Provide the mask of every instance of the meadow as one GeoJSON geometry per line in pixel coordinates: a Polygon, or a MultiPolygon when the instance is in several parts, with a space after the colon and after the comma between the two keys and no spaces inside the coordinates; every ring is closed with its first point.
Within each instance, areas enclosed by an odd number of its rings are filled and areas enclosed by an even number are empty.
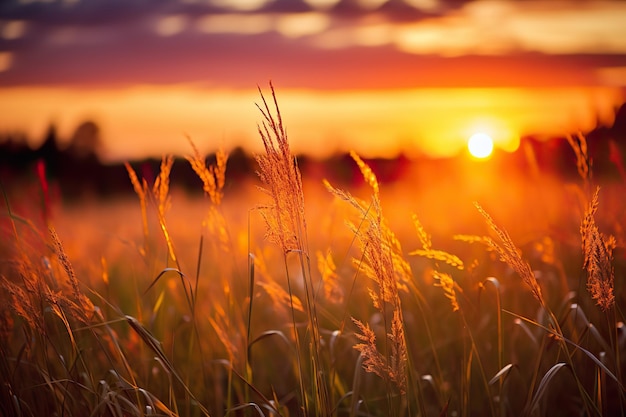
{"type": "Polygon", "coordinates": [[[435,163],[408,167],[400,179],[383,183],[368,162],[352,152],[349,170],[358,172],[358,180],[336,184],[321,173],[301,168],[290,147],[273,89],[270,97],[261,95],[259,133],[266,152],[256,156],[259,177],[228,182],[228,155],[220,150],[209,164],[190,139],[188,162],[196,173],[204,199],[169,185],[177,167],[171,156],[164,156],[157,179],[150,184],[131,163],[125,166],[137,197],[57,203],[51,208],[38,197],[47,180],[18,196],[5,192],[1,214],[0,413],[4,416],[542,416],[613,416],[626,414],[624,300],[624,180],[596,180],[585,136],[569,137],[573,178],[546,172],[529,153],[522,167],[495,160],[485,163],[464,159],[443,165],[435,163]]]}

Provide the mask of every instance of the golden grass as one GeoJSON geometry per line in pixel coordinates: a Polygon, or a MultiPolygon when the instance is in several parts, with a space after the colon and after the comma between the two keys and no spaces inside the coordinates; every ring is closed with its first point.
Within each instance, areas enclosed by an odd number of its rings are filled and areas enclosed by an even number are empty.
{"type": "Polygon", "coordinates": [[[394,384],[402,395],[406,394],[407,386],[407,351],[402,306],[399,291],[406,290],[406,283],[411,275],[408,263],[404,260],[399,242],[386,224],[382,212],[378,181],[372,170],[354,151],[351,155],[373,193],[370,205],[351,196],[347,193],[334,188],[326,182],[328,190],[357,209],[360,215],[359,225],[353,224],[348,225],[355,235],[361,249],[361,257],[353,259],[353,264],[375,283],[377,288],[368,290],[373,306],[378,309],[383,317],[391,316],[391,324],[385,324],[385,347],[382,354],[378,349],[374,333],[368,325],[353,317],[352,319],[360,332],[355,335],[363,342],[354,346],[363,357],[363,368],[394,384]]]}
{"type": "Polygon", "coordinates": [[[205,194],[209,196],[214,206],[219,206],[223,198],[223,190],[226,176],[225,176],[228,157],[228,154],[221,149],[216,152],[216,164],[209,167],[206,166],[205,159],[201,154],[189,136],[188,140],[193,150],[193,155],[185,157],[194,171],[202,181],[205,194]]]}
{"type": "MultiPolygon", "coordinates": [[[[147,194],[148,186],[146,180],[144,179],[140,182],[135,171],[128,162],[125,162],[125,167],[128,173],[135,192],[139,198],[144,238],[144,245],[147,245],[148,240],[149,236],[149,231],[147,209],[147,194]]],[[[144,256],[145,254],[145,246],[144,248],[144,256]]]]}
{"type": "Polygon", "coordinates": [[[591,180],[592,170],[591,171],[592,161],[588,152],[588,148],[586,138],[579,132],[575,137],[570,135],[566,136],[569,143],[575,154],[578,172],[581,178],[587,183],[591,180]]]}
{"type": "Polygon", "coordinates": [[[264,186],[263,190],[271,199],[271,205],[258,207],[267,226],[266,238],[280,247],[283,253],[292,317],[293,331],[297,351],[301,352],[304,347],[300,342],[295,315],[296,305],[294,291],[294,283],[288,269],[287,256],[292,253],[299,259],[301,280],[304,290],[305,309],[307,316],[306,334],[309,353],[308,361],[310,368],[311,382],[305,381],[303,360],[298,356],[298,373],[301,401],[304,411],[308,415],[330,416],[332,414],[329,393],[328,380],[324,377],[325,371],[321,356],[321,337],[317,313],[317,302],[315,298],[315,286],[312,276],[310,253],[308,248],[307,227],[305,216],[304,195],[301,174],[295,157],[291,152],[273,87],[270,83],[276,113],[273,115],[260,89],[263,106],[258,106],[264,119],[258,130],[264,145],[265,153],[256,157],[259,168],[258,174],[264,186]]]}
{"type": "Polygon", "coordinates": [[[451,275],[437,271],[433,271],[433,276],[436,281],[435,285],[441,287],[443,291],[445,296],[450,300],[451,306],[453,311],[457,311],[460,309],[456,294],[456,285],[451,275]]]}
{"type": "Polygon", "coordinates": [[[339,276],[337,272],[337,268],[333,259],[331,251],[328,250],[325,256],[321,251],[317,251],[316,253],[318,269],[321,276],[324,298],[325,299],[334,304],[343,304],[345,294],[339,282],[339,276]]]}
{"type": "Polygon", "coordinates": [[[276,109],[276,119],[272,116],[266,100],[262,95],[263,107],[259,107],[264,119],[263,123],[258,129],[265,148],[265,153],[256,157],[259,167],[258,175],[265,187],[261,189],[271,197],[272,205],[259,207],[267,226],[267,239],[281,247],[284,253],[292,251],[307,252],[306,246],[306,229],[304,196],[300,171],[298,168],[295,156],[291,153],[286,132],[283,127],[282,120],[273,88],[272,95],[276,109]]]}
{"type": "Polygon", "coordinates": [[[612,236],[605,236],[599,232],[598,227],[595,222],[595,216],[598,206],[599,193],[600,189],[597,188],[587,209],[581,225],[582,250],[584,255],[584,259],[583,266],[586,270],[588,275],[587,280],[587,287],[596,303],[605,311],[611,308],[615,304],[614,287],[614,276],[613,257],[612,253],[616,246],[616,239],[612,236]]]}
{"type": "MultiPolygon", "coordinates": [[[[554,189],[585,202],[579,217],[569,206],[562,206],[561,228],[540,231],[528,237],[517,223],[507,230],[493,219],[509,220],[530,215],[525,207],[504,217],[507,207],[476,203],[471,213],[480,221],[454,223],[464,229],[450,239],[415,215],[400,220],[397,209],[388,210],[409,185],[381,184],[373,168],[356,153],[350,153],[365,187],[345,190],[323,181],[317,192],[303,180],[296,157],[291,152],[273,86],[271,104],[261,95],[261,120],[258,130],[266,151],[258,157],[261,205],[225,191],[228,154],[220,150],[210,166],[189,138],[192,154],[186,160],[200,179],[206,199],[196,210],[198,215],[180,214],[185,203],[169,183],[174,159],[164,156],[156,182],[150,186],[125,164],[139,204],[137,217],[128,216],[135,229],[117,228],[123,249],[105,252],[84,233],[84,242],[70,232],[80,230],[79,216],[64,224],[48,214],[38,233],[38,226],[15,213],[5,195],[6,208],[0,221],[0,415],[225,416],[626,415],[620,185],[610,184],[589,193],[595,183],[586,139],[581,135],[570,139],[582,185],[558,186],[554,189]],[[261,213],[258,226],[248,211],[261,213]],[[402,242],[417,249],[404,252],[402,242]],[[397,236],[391,226],[402,225],[397,236]],[[385,194],[397,186],[399,194],[385,194]]],[[[431,195],[448,202],[445,191],[429,195],[420,204],[428,204],[431,195]]],[[[404,207],[440,219],[423,207],[404,207]]],[[[528,197],[534,211],[544,207],[528,197]]]]}
{"type": "Polygon", "coordinates": [[[497,226],[489,214],[477,203],[475,205],[479,212],[485,219],[489,227],[499,239],[501,243],[498,243],[492,239],[486,239],[486,241],[493,250],[499,255],[500,259],[512,268],[529,288],[533,296],[539,301],[542,306],[545,304],[540,287],[528,261],[524,260],[521,255],[521,250],[515,245],[507,231],[502,229],[497,226]]]}

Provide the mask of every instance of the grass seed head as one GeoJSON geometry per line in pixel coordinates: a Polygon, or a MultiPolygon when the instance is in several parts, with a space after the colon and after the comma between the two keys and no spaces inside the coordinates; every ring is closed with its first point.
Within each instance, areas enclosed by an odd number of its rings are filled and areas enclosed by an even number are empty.
{"type": "Polygon", "coordinates": [[[601,308],[605,311],[611,308],[615,302],[614,289],[614,280],[613,253],[616,243],[615,239],[611,236],[607,237],[600,233],[595,221],[595,214],[597,210],[599,197],[599,188],[597,188],[586,211],[580,228],[583,248],[584,262],[583,266],[586,270],[588,275],[587,282],[587,287],[592,297],[601,308]]]}
{"type": "Polygon", "coordinates": [[[304,212],[304,196],[300,171],[295,157],[291,152],[273,87],[271,86],[272,95],[277,116],[273,116],[262,92],[263,107],[257,106],[265,119],[258,130],[264,144],[265,154],[257,155],[256,159],[259,166],[258,174],[264,186],[263,191],[270,196],[273,204],[258,207],[261,211],[267,227],[267,238],[271,241],[278,244],[285,252],[296,250],[305,250],[306,240],[306,224],[304,212]]]}
{"type": "Polygon", "coordinates": [[[433,278],[437,281],[434,285],[442,288],[445,296],[450,300],[452,307],[452,311],[458,311],[460,308],[457,300],[455,288],[455,283],[451,276],[448,274],[437,271],[433,271],[433,278]]]}
{"type": "Polygon", "coordinates": [[[379,198],[379,185],[376,176],[369,166],[364,162],[356,152],[350,150],[350,155],[357,165],[360,170],[363,177],[367,184],[372,188],[375,198],[379,198]]]}
{"type": "Polygon", "coordinates": [[[153,194],[157,204],[157,210],[158,220],[168,248],[168,252],[174,262],[177,262],[177,258],[174,249],[173,241],[169,232],[166,222],[165,215],[171,204],[169,193],[169,180],[171,169],[173,165],[174,159],[172,155],[167,155],[162,158],[159,174],[153,186],[153,194]]]}
{"type": "Polygon", "coordinates": [[[227,164],[228,154],[221,149],[216,152],[216,164],[208,167],[206,165],[205,159],[201,154],[191,138],[187,137],[193,151],[193,156],[185,156],[194,171],[202,181],[205,194],[209,196],[213,205],[220,206],[223,196],[223,189],[225,182],[225,173],[227,164]]]}
{"type": "Polygon", "coordinates": [[[477,209],[485,219],[490,229],[498,236],[500,243],[490,238],[484,240],[499,256],[503,262],[504,262],[518,274],[529,288],[534,297],[539,301],[541,305],[545,305],[541,289],[529,263],[522,258],[520,250],[515,245],[506,230],[499,228],[491,217],[478,203],[474,203],[477,209]]]}
{"type": "Polygon", "coordinates": [[[316,251],[318,269],[322,278],[324,294],[326,299],[335,304],[342,304],[344,297],[344,292],[339,283],[339,276],[336,271],[336,266],[333,260],[330,250],[328,250],[325,256],[321,251],[316,251]]]}
{"type": "Polygon", "coordinates": [[[567,140],[574,151],[576,156],[577,166],[578,172],[581,178],[586,182],[590,181],[592,170],[591,172],[592,161],[589,155],[588,150],[586,139],[583,135],[579,133],[575,138],[571,136],[567,136],[567,140]]]}
{"type": "Polygon", "coordinates": [[[431,249],[432,245],[431,236],[427,233],[425,229],[419,220],[416,214],[412,214],[412,219],[417,232],[418,238],[419,238],[423,248],[423,250],[427,251],[431,249]]]}
{"type": "MultiPolygon", "coordinates": [[[[57,257],[68,277],[68,281],[72,290],[71,297],[62,296],[57,299],[62,302],[66,308],[72,315],[76,319],[84,323],[89,323],[90,319],[93,315],[95,307],[89,298],[81,291],[79,282],[72,265],[54,228],[50,227],[49,229],[57,257]]],[[[45,292],[49,297],[53,292],[46,285],[45,292]]],[[[48,301],[58,300],[54,297],[48,301]]]]}

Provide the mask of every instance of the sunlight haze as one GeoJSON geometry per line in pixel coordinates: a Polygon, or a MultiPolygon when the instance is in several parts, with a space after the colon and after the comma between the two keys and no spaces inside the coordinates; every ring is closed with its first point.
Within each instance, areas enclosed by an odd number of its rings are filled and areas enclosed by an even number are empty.
{"type": "Polygon", "coordinates": [[[295,152],[321,157],[353,149],[366,156],[422,155],[442,158],[463,152],[468,137],[480,130],[492,136],[496,149],[514,152],[522,136],[549,137],[593,129],[599,123],[611,123],[617,107],[626,100],[626,3],[613,1],[588,2],[395,0],[310,0],[285,4],[262,0],[212,1],[208,2],[173,0],[167,4],[95,0],[66,2],[9,2],[0,6],[0,134],[7,136],[24,133],[32,147],[42,142],[51,125],[66,142],[80,123],[91,120],[98,125],[104,146],[103,160],[114,161],[187,152],[185,135],[191,135],[204,151],[241,146],[252,153],[259,150],[256,127],[260,119],[255,105],[259,100],[257,85],[266,91],[273,81],[295,152]]]}
{"type": "MultiPolygon", "coordinates": [[[[353,149],[363,155],[392,157],[402,153],[414,156],[449,157],[463,151],[469,136],[477,131],[483,131],[492,137],[496,147],[511,152],[517,149],[520,136],[540,133],[547,136],[592,129],[598,121],[611,124],[615,108],[624,98],[611,88],[532,89],[433,89],[345,91],[317,91],[284,89],[277,84],[278,100],[294,151],[320,157],[353,149]]],[[[189,151],[185,136],[189,134],[203,151],[213,152],[220,147],[228,149],[240,146],[253,152],[262,151],[257,135],[257,124],[261,121],[255,103],[260,103],[257,90],[206,89],[187,85],[174,86],[142,86],[120,89],[79,90],[56,88],[7,88],[0,90],[0,125],[9,131],[25,131],[30,138],[42,139],[51,124],[57,126],[59,137],[68,138],[80,123],[91,120],[100,126],[104,149],[103,160],[117,161],[150,156],[159,157],[165,153],[185,154],[189,151]]],[[[267,96],[268,87],[262,86],[267,96]]]]}

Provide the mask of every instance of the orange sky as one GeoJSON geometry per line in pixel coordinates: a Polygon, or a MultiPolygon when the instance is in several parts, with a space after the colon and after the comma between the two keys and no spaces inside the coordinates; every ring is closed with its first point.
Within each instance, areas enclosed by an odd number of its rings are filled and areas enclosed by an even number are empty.
{"type": "MultiPolygon", "coordinates": [[[[365,156],[393,156],[402,151],[410,155],[451,156],[462,150],[468,137],[479,130],[491,134],[498,147],[514,151],[521,135],[529,133],[552,135],[593,129],[598,119],[610,124],[615,106],[624,100],[624,96],[612,88],[450,88],[344,91],[283,90],[277,87],[281,110],[294,151],[323,156],[333,152],[353,149],[365,156]]],[[[256,127],[261,115],[253,104],[261,101],[257,91],[202,89],[185,86],[139,86],[127,89],[79,91],[70,89],[17,88],[0,90],[0,119],[7,130],[26,130],[30,138],[43,138],[50,123],[55,123],[60,137],[70,138],[78,123],[94,119],[101,127],[105,145],[104,159],[116,160],[190,151],[184,135],[190,135],[201,149],[210,152],[221,146],[229,149],[239,144],[254,152],[262,150],[256,127]]]]}
{"type": "Polygon", "coordinates": [[[366,156],[390,156],[402,151],[411,155],[450,156],[462,150],[468,137],[480,129],[493,136],[497,146],[513,150],[521,135],[559,135],[592,129],[598,120],[610,124],[615,108],[626,101],[626,6],[620,1],[577,2],[573,1],[517,2],[504,0],[464,2],[429,0],[294,0],[289,2],[256,0],[203,1],[175,0],[157,2],[63,1],[11,1],[0,4],[0,133],[26,132],[34,145],[41,140],[52,122],[62,138],[69,138],[80,122],[91,120],[100,126],[107,161],[187,152],[186,133],[206,152],[242,145],[251,150],[260,150],[255,127],[261,116],[253,104],[260,101],[257,84],[268,93],[267,80],[273,80],[294,150],[318,155],[353,149],[366,156]]]}

